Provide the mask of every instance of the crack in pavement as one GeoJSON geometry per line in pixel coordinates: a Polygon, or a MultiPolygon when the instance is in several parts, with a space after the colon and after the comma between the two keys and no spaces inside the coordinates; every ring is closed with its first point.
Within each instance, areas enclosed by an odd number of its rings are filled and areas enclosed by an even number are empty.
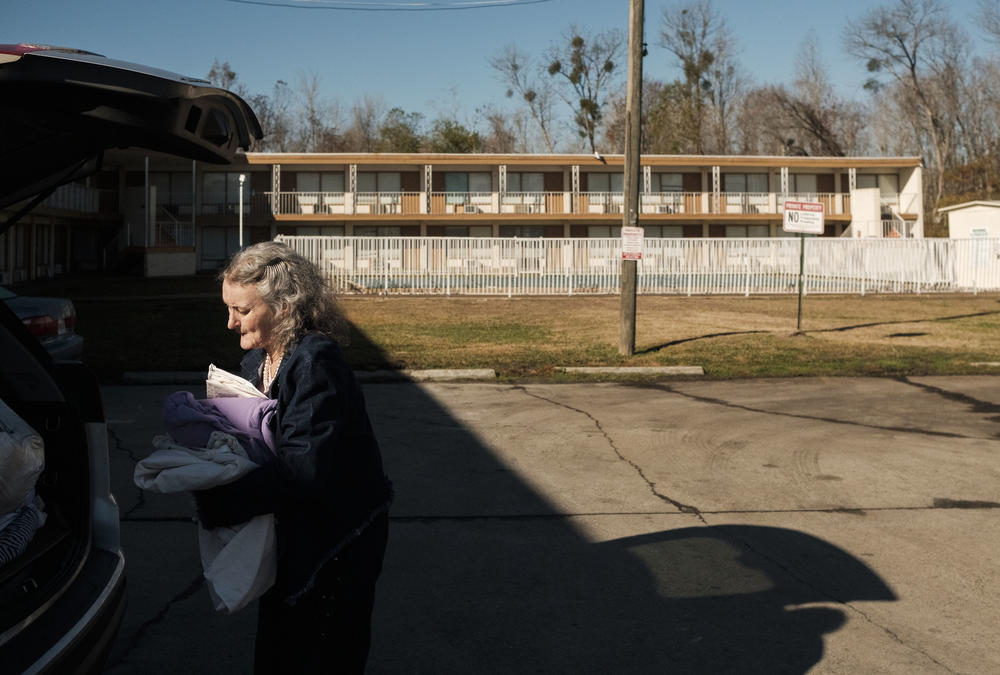
{"type": "Polygon", "coordinates": [[[639,382],[623,382],[620,386],[651,389],[662,391],[695,401],[735,409],[761,414],[837,424],[891,432],[916,434],[936,437],[975,440],[996,440],[993,438],[967,435],[959,433],[900,426],[880,425],[821,416],[764,409],[736,403],[712,397],[699,395],[677,390],[673,386],[661,383],[639,382]]]}
{"type": "Polygon", "coordinates": [[[672,505],[682,513],[697,515],[701,521],[705,522],[698,508],[694,506],[681,503],[658,491],[655,482],[648,478],[640,466],[626,457],[619,449],[611,437],[603,427],[598,419],[586,411],[542,396],[529,391],[524,386],[517,386],[512,389],[521,391],[528,396],[544,401],[550,404],[564,408],[586,416],[604,437],[609,446],[620,460],[628,464],[646,484],[652,494],[659,499],[672,505]]]}
{"type": "MultiPolygon", "coordinates": [[[[921,506],[841,507],[819,508],[757,509],[719,509],[707,510],[699,509],[693,512],[682,512],[683,515],[709,516],[714,515],[824,514],[863,517],[870,513],[910,512],[949,510],[974,510],[979,511],[1000,509],[1000,502],[957,500],[934,498],[932,505],[921,506]]],[[[478,520],[511,521],[544,520],[560,520],[583,517],[660,516],[672,516],[680,514],[672,511],[630,511],[569,512],[526,514],[396,515],[390,516],[390,520],[396,522],[474,521],[478,520]]],[[[181,519],[151,519],[130,519],[134,522],[177,522],[181,519]]],[[[676,502],[665,500],[675,506],[676,502]]]]}
{"type": "Polygon", "coordinates": [[[125,644],[121,654],[112,662],[107,663],[107,670],[119,665],[127,660],[132,651],[138,648],[145,636],[147,630],[164,621],[174,605],[190,597],[199,591],[204,584],[204,577],[200,574],[175,596],[169,599],[155,615],[141,624],[135,631],[124,640],[125,644]]]}
{"type": "MultiPolygon", "coordinates": [[[[124,452],[131,461],[134,466],[138,461],[133,451],[125,445],[123,441],[110,424],[106,426],[109,439],[113,440],[113,450],[120,452],[124,452]]],[[[121,516],[120,520],[126,520],[132,513],[146,505],[146,500],[145,491],[133,484],[138,494],[136,502],[130,509],[121,516]]]]}

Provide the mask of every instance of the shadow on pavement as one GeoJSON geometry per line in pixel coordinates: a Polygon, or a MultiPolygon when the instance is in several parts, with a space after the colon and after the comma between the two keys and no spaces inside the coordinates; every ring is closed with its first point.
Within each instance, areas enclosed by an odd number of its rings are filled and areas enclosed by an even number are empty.
{"type": "MultiPolygon", "coordinates": [[[[865,564],[826,542],[798,531],[754,526],[707,526],[694,514],[610,514],[641,528],[620,530],[649,532],[651,522],[666,524],[664,531],[594,543],[578,525],[582,518],[562,513],[503,461],[476,430],[476,416],[495,426],[487,405],[460,419],[427,388],[410,383],[366,385],[367,403],[397,494],[384,573],[379,586],[369,673],[672,672],[804,673],[822,659],[824,635],[838,629],[847,619],[837,603],[859,600],[894,600],[893,593],[865,564]]],[[[130,480],[134,461],[147,455],[158,407],[170,389],[162,386],[143,395],[120,390],[108,419],[115,441],[113,479],[123,515],[131,602],[109,666],[113,673],[250,672],[255,606],[233,617],[214,614],[200,577],[189,501],[139,493],[130,480]]],[[[353,348],[378,349],[363,335],[355,332],[353,348]]]]}
{"type": "Polygon", "coordinates": [[[494,455],[490,448],[425,391],[415,385],[385,385],[367,388],[369,403],[397,491],[389,549],[375,616],[375,636],[369,673],[649,672],[719,672],[805,673],[823,657],[823,636],[838,629],[847,619],[836,603],[863,600],[894,600],[894,594],[870,568],[841,549],[805,533],[786,529],[749,526],[689,526],[702,521],[693,515],[665,514],[663,520],[676,519],[677,529],[595,543],[494,455]]]}

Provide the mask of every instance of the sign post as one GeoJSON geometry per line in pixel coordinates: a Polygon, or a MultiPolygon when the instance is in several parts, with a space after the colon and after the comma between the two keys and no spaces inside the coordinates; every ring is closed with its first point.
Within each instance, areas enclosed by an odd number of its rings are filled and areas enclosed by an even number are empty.
{"type": "Polygon", "coordinates": [[[798,311],[796,333],[801,333],[803,289],[804,273],[804,248],[805,234],[821,235],[824,230],[824,207],[822,203],[816,202],[786,201],[784,205],[783,230],[787,232],[798,233],[800,241],[800,264],[798,284],[798,311]]]}
{"type": "MultiPolygon", "coordinates": [[[[625,131],[625,147],[623,181],[623,191],[624,205],[622,219],[623,244],[626,229],[640,229],[638,220],[639,196],[642,66],[642,57],[645,52],[643,38],[644,14],[644,0],[629,0],[629,17],[625,131]]],[[[637,258],[622,257],[620,277],[620,302],[619,355],[633,356],[635,349],[637,258]]]]}

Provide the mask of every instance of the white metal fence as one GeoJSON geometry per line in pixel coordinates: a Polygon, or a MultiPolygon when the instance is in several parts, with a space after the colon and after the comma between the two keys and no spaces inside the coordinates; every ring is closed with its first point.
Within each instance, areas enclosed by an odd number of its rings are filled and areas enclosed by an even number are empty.
{"type": "MultiPolygon", "coordinates": [[[[618,294],[621,263],[621,239],[382,237],[281,236],[277,237],[319,265],[338,293],[513,295],[618,294]]],[[[1000,239],[857,239],[809,237],[804,241],[804,292],[845,294],[1000,291],[1000,239]]],[[[647,238],[638,268],[637,291],[646,294],[763,294],[796,293],[801,243],[797,238],[705,239],[647,238]]]]}

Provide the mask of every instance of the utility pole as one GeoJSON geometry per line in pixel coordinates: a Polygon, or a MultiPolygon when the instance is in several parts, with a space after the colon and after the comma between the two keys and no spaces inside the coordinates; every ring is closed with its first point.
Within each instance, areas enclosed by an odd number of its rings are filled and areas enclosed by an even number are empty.
{"type": "MultiPolygon", "coordinates": [[[[638,227],[639,191],[641,102],[644,11],[644,0],[630,0],[629,11],[628,57],[625,146],[623,227],[638,227]]],[[[636,319],[636,261],[623,259],[621,263],[620,290],[620,320],[619,353],[629,357],[635,353],[636,319]]]]}

